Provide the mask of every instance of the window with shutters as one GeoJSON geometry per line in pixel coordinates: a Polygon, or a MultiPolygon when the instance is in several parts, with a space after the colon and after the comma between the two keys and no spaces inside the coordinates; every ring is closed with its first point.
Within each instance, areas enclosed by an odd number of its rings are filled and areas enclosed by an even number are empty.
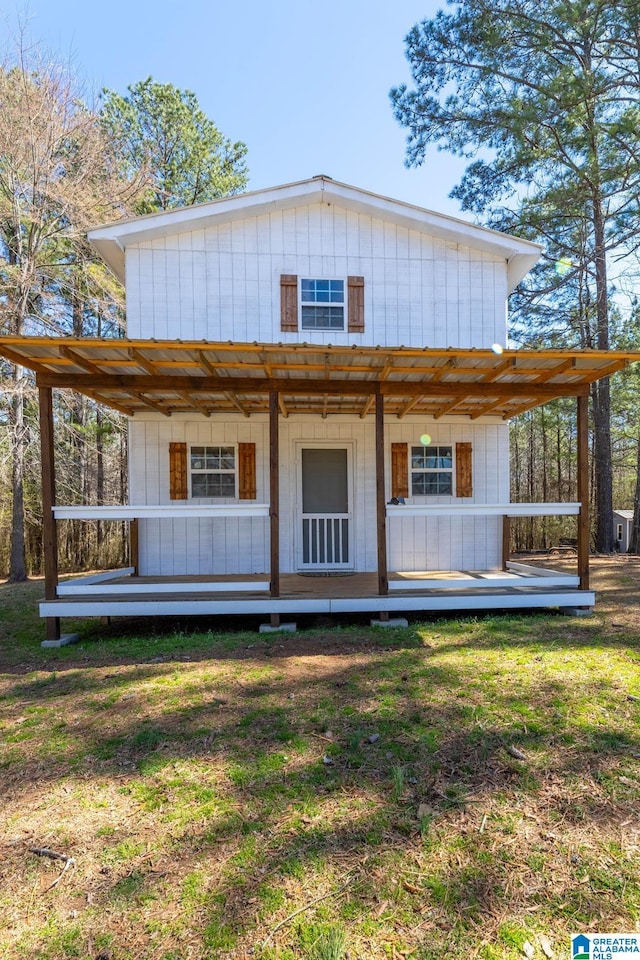
{"type": "Polygon", "coordinates": [[[345,281],[341,279],[307,279],[303,278],[300,282],[300,321],[302,329],[322,329],[345,330],[345,281]]]}
{"type": "Polygon", "coordinates": [[[236,476],[236,451],[234,446],[191,446],[189,461],[191,498],[233,498],[237,497],[236,476]]]}
{"type": "Polygon", "coordinates": [[[453,449],[451,445],[439,445],[437,446],[412,446],[411,451],[411,491],[413,496],[446,495],[453,495],[453,449]]]}

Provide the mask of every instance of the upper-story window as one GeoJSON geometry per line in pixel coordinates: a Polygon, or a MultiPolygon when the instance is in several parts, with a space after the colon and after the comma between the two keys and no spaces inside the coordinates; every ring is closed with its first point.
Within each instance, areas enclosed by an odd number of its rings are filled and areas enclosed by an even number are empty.
{"type": "Polygon", "coordinates": [[[345,330],[345,284],[343,279],[309,279],[303,278],[300,282],[300,316],[302,329],[322,329],[345,330]]]}

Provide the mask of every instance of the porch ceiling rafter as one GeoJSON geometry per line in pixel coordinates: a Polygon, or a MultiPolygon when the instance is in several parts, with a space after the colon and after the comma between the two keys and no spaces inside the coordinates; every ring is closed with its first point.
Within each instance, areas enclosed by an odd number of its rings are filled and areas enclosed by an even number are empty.
{"type": "Polygon", "coordinates": [[[640,360],[640,351],[556,350],[506,350],[366,346],[358,344],[260,343],[95,339],[38,337],[0,337],[0,356],[34,370],[39,387],[72,388],[130,415],[153,409],[168,417],[173,413],[240,412],[244,417],[268,411],[268,396],[275,393],[282,416],[305,412],[325,416],[346,412],[364,418],[372,413],[376,395],[385,397],[387,414],[401,418],[410,414],[440,418],[450,412],[475,419],[487,415],[507,418],[556,398],[586,396],[591,383],[613,373],[629,363],[640,360]]]}

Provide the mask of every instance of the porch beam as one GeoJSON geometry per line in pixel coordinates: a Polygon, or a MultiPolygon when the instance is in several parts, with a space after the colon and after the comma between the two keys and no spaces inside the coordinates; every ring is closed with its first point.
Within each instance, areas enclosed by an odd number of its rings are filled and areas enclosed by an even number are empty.
{"type": "Polygon", "coordinates": [[[478,410],[471,414],[470,415],[470,419],[473,420],[477,419],[485,415],[490,413],[494,410],[504,405],[504,400],[502,397],[501,399],[494,401],[491,403],[483,406],[478,410]]]}
{"type": "Polygon", "coordinates": [[[588,383],[544,384],[462,382],[448,382],[436,385],[427,380],[404,381],[353,380],[288,378],[198,377],[163,375],[147,376],[123,374],[110,375],[64,374],[43,372],[37,374],[37,385],[44,387],[100,390],[107,389],[128,391],[135,394],[141,393],[186,391],[196,394],[202,392],[224,394],[228,392],[263,394],[275,393],[318,395],[324,394],[365,396],[378,394],[411,398],[415,395],[448,399],[471,397],[494,399],[501,397],[546,400],[561,396],[588,396],[588,383]]]}
{"type": "Polygon", "coordinates": [[[149,398],[141,392],[132,390],[131,393],[142,403],[146,406],[157,411],[158,412],[167,417],[171,417],[171,410],[164,407],[159,403],[149,398]]]}
{"type": "Polygon", "coordinates": [[[468,391],[465,395],[458,397],[444,406],[435,411],[433,415],[435,420],[439,419],[443,416],[454,410],[458,406],[468,399],[468,391]]]}
{"type": "Polygon", "coordinates": [[[265,374],[267,378],[272,378],[273,376],[272,368],[263,351],[260,355],[260,361],[264,369],[265,374]]]}
{"type": "Polygon", "coordinates": [[[69,347],[63,346],[61,349],[61,355],[77,366],[79,366],[90,373],[93,374],[102,372],[99,367],[93,362],[83,357],[69,347]]]}
{"type": "Polygon", "coordinates": [[[217,368],[212,364],[210,360],[204,352],[205,351],[198,351],[197,355],[199,364],[209,375],[214,377],[219,375],[219,367],[217,368]]]}
{"type": "Polygon", "coordinates": [[[269,466],[270,488],[270,597],[275,598],[280,597],[279,531],[279,415],[278,394],[273,390],[269,397],[269,435],[270,457],[269,466]]]}
{"type": "MultiPolygon", "coordinates": [[[[43,550],[45,577],[45,600],[50,601],[57,599],[58,575],[58,556],[57,525],[53,510],[55,503],[55,481],[54,436],[52,393],[51,388],[39,388],[39,406],[42,478],[43,542],[43,550]]],[[[58,641],[60,637],[60,617],[46,617],[46,641],[58,641]]]]}
{"type": "Polygon", "coordinates": [[[578,563],[578,574],[580,578],[580,587],[584,590],[589,590],[589,460],[588,437],[588,396],[580,396],[577,401],[577,497],[580,504],[580,513],[578,517],[577,543],[578,563]]]}
{"type": "Polygon", "coordinates": [[[565,372],[570,369],[576,369],[576,363],[575,358],[570,358],[556,364],[553,368],[549,369],[538,375],[535,382],[538,383],[543,383],[547,382],[555,376],[565,372]]]}
{"type": "Polygon", "coordinates": [[[515,368],[516,364],[516,357],[510,357],[506,359],[494,369],[489,371],[482,379],[485,383],[491,383],[498,379],[502,374],[511,369],[515,368]]]}
{"type": "Polygon", "coordinates": [[[196,410],[201,414],[208,418],[211,416],[211,412],[208,408],[207,405],[195,399],[187,392],[181,392],[179,395],[188,405],[196,410]]]}
{"type": "Polygon", "coordinates": [[[385,476],[384,417],[384,398],[381,394],[377,394],[375,400],[375,447],[376,481],[377,535],[378,587],[378,594],[385,597],[388,593],[388,582],[386,526],[385,476]]]}
{"type": "Polygon", "coordinates": [[[444,376],[456,367],[457,361],[455,357],[451,357],[443,365],[438,368],[432,378],[428,382],[431,384],[440,382],[444,376]]]}
{"type": "Polygon", "coordinates": [[[130,416],[134,414],[133,408],[109,399],[102,396],[98,393],[94,391],[85,390],[85,395],[89,398],[102,405],[112,408],[125,415],[130,416]]]}
{"type": "Polygon", "coordinates": [[[55,362],[54,358],[44,358],[37,360],[29,357],[25,357],[18,351],[13,350],[5,344],[5,338],[2,338],[1,351],[1,355],[16,365],[23,366],[37,373],[43,372],[50,372],[49,368],[43,364],[51,362],[55,362]]]}
{"type": "MultiPolygon", "coordinates": [[[[539,400],[535,400],[524,403],[520,401],[515,404],[512,410],[502,414],[502,419],[506,421],[512,418],[537,407],[540,406],[539,400]]],[[[558,399],[567,395],[562,392],[558,392],[555,397],[550,397],[545,400],[545,403],[554,399],[558,399]]]]}
{"type": "Polygon", "coordinates": [[[375,396],[371,394],[367,399],[364,405],[359,414],[360,419],[365,419],[372,407],[375,401],[375,396]]]}
{"type": "Polygon", "coordinates": [[[157,365],[149,360],[140,353],[140,351],[134,348],[128,348],[128,355],[129,359],[135,362],[139,367],[143,369],[151,376],[155,376],[159,375],[159,370],[157,365]]]}
{"type": "Polygon", "coordinates": [[[398,419],[402,419],[419,403],[422,398],[421,394],[416,396],[406,403],[402,409],[396,415],[398,419]]]}
{"type": "Polygon", "coordinates": [[[282,394],[278,394],[278,403],[280,412],[285,420],[289,418],[289,412],[287,408],[282,394]]]}
{"type": "Polygon", "coordinates": [[[242,402],[231,392],[225,393],[225,398],[228,399],[237,410],[242,413],[245,418],[250,418],[250,413],[242,402]]]}

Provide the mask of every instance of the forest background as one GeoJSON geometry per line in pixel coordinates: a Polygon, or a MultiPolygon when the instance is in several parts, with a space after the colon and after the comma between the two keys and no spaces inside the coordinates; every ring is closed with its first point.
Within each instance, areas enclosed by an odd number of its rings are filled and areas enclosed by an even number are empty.
{"type": "MultiPolygon", "coordinates": [[[[530,347],[637,348],[640,343],[640,312],[636,298],[640,209],[640,0],[465,0],[412,27],[405,43],[413,82],[391,90],[392,109],[407,132],[407,164],[420,166],[432,146],[464,159],[468,168],[453,194],[475,221],[544,243],[546,254],[510,300],[512,344],[530,347]]],[[[147,79],[131,85],[126,96],[105,90],[96,107],[83,97],[69,69],[21,42],[0,67],[0,333],[119,337],[124,331],[123,291],[85,242],[87,229],[102,222],[239,193],[248,181],[245,144],[229,142],[200,108],[195,94],[147,79]]],[[[39,442],[35,388],[28,370],[0,361],[0,574],[16,581],[42,571],[39,442]]],[[[591,409],[593,549],[606,553],[614,549],[612,508],[635,508],[633,552],[640,549],[640,373],[632,368],[592,388],[591,409]]],[[[60,391],[55,398],[59,502],[107,504],[127,502],[126,419],[85,396],[60,391]]],[[[576,498],[576,431],[574,403],[558,400],[512,420],[512,499],[516,501],[564,501],[576,498]]],[[[126,532],[119,523],[60,524],[61,569],[103,568],[122,563],[126,554],[126,532]]],[[[575,534],[569,519],[535,518],[514,524],[514,550],[546,549],[575,534]]]]}

